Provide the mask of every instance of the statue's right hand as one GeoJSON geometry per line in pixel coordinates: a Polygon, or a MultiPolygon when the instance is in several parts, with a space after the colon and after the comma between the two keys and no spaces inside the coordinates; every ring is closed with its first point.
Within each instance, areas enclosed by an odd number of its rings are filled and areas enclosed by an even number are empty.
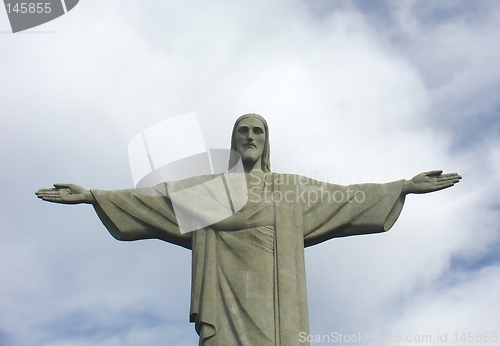
{"type": "Polygon", "coordinates": [[[35,193],[37,197],[45,201],[54,202],[54,203],[71,204],[87,203],[89,204],[93,203],[94,199],[90,191],[85,189],[82,187],[75,184],[54,184],[54,188],[46,188],[40,189],[35,193]]]}

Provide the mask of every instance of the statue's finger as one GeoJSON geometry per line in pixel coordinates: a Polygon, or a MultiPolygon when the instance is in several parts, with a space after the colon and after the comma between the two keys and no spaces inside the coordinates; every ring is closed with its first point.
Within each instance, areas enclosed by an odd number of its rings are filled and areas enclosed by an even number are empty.
{"type": "Polygon", "coordinates": [[[43,197],[44,196],[59,196],[59,192],[57,191],[42,191],[38,192],[39,191],[35,192],[35,195],[43,197]]]}
{"type": "Polygon", "coordinates": [[[53,195],[41,194],[43,195],[37,195],[37,197],[42,199],[47,198],[59,198],[59,196],[53,195]]]}
{"type": "Polygon", "coordinates": [[[454,186],[454,183],[443,183],[445,184],[440,184],[436,185],[438,191],[439,190],[440,190],[448,188],[454,186]]]}
{"type": "Polygon", "coordinates": [[[459,175],[456,173],[447,173],[445,174],[441,174],[440,178],[441,177],[455,177],[459,175]]]}
{"type": "Polygon", "coordinates": [[[46,190],[48,191],[43,191],[38,194],[42,195],[57,196],[59,196],[59,190],[46,190]]]}
{"type": "Polygon", "coordinates": [[[61,198],[57,197],[47,196],[45,196],[41,199],[45,201],[56,202],[60,202],[62,201],[61,198]]]}
{"type": "Polygon", "coordinates": [[[36,193],[42,193],[52,191],[57,191],[57,189],[51,188],[41,188],[43,189],[39,189],[36,193]]]}
{"type": "Polygon", "coordinates": [[[447,173],[449,174],[444,174],[440,176],[443,177],[453,179],[462,179],[462,176],[456,173],[447,173]]]}
{"type": "Polygon", "coordinates": [[[442,174],[438,177],[441,178],[456,178],[460,179],[463,177],[456,173],[448,173],[446,174],[442,174]]]}
{"type": "Polygon", "coordinates": [[[43,196],[39,196],[37,197],[43,200],[50,199],[60,199],[60,197],[58,196],[49,196],[45,195],[43,196]]]}
{"type": "Polygon", "coordinates": [[[52,185],[54,185],[54,187],[59,188],[70,188],[70,184],[71,185],[73,184],[56,183],[52,185]]]}
{"type": "Polygon", "coordinates": [[[440,170],[433,170],[431,171],[426,172],[423,174],[430,176],[437,176],[442,175],[440,174],[444,171],[440,170]]]}
{"type": "Polygon", "coordinates": [[[436,181],[438,182],[442,182],[458,180],[460,179],[454,176],[445,177],[439,176],[441,177],[437,177],[436,181]]]}
{"type": "Polygon", "coordinates": [[[442,188],[449,187],[453,186],[459,182],[460,181],[447,181],[445,182],[444,182],[436,184],[437,187],[442,188]]]}

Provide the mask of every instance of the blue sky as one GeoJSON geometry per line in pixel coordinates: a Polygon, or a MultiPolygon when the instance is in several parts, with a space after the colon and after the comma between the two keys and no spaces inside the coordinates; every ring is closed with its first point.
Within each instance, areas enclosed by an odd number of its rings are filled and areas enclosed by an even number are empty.
{"type": "Polygon", "coordinates": [[[265,116],[270,126],[272,170],[321,177],[338,184],[393,181],[434,169],[461,173],[465,179],[456,187],[430,195],[410,195],[398,221],[389,233],[333,240],[305,250],[311,334],[374,332],[383,335],[433,335],[448,333],[449,341],[453,332],[500,332],[499,192],[500,168],[500,71],[498,67],[500,6],[494,1],[283,1],[155,2],[82,0],[71,12],[47,24],[18,34],[11,34],[7,15],[0,10],[0,94],[2,106],[0,148],[1,159],[0,292],[0,346],[163,345],[197,345],[197,335],[188,320],[190,289],[190,252],[160,241],[117,242],[107,233],[90,206],[53,205],[36,200],[34,191],[58,182],[73,182],[88,188],[119,189],[133,186],[126,146],[136,133],[167,118],[195,110],[208,148],[228,148],[233,121],[241,114],[255,112],[265,116]]]}

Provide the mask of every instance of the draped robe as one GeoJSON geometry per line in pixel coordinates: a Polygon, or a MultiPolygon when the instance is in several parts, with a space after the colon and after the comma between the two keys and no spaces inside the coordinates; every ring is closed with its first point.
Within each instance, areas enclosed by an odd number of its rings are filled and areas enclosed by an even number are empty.
{"type": "MultiPolygon", "coordinates": [[[[304,256],[304,248],[337,237],[383,232],[390,229],[400,214],[404,201],[403,188],[404,180],[383,184],[362,184],[343,186],[320,182],[299,175],[268,173],[258,177],[258,185],[248,191],[248,201],[242,209],[225,219],[192,232],[184,233],[180,231],[169,194],[170,183],[162,183],[150,189],[134,189],[113,191],[91,190],[96,202],[93,207],[111,235],[119,240],[160,239],[192,250],[192,277],[190,319],[200,337],[200,345],[277,345],[286,346],[299,345],[299,332],[309,334],[304,256]]],[[[193,186],[214,179],[215,175],[190,178],[176,183],[176,188],[193,186]]]]}

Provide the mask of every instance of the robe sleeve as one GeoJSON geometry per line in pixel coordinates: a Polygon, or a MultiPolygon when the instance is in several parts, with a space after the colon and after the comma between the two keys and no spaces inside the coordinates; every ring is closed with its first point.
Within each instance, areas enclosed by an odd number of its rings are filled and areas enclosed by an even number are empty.
{"type": "Polygon", "coordinates": [[[94,208],[101,221],[115,239],[119,240],[128,241],[144,239],[160,239],[191,250],[191,242],[192,232],[184,234],[180,232],[171,202],[168,196],[167,188],[164,184],[160,184],[152,188],[142,189],[132,189],[111,191],[95,190],[91,190],[95,200],[94,208]]]}
{"type": "Polygon", "coordinates": [[[303,197],[301,201],[303,213],[304,233],[304,246],[311,246],[336,237],[341,237],[384,232],[390,229],[398,218],[404,203],[404,194],[402,194],[404,180],[383,184],[362,184],[343,186],[312,181],[307,186],[302,185],[303,190],[297,193],[299,197],[301,192],[303,197]]]}

